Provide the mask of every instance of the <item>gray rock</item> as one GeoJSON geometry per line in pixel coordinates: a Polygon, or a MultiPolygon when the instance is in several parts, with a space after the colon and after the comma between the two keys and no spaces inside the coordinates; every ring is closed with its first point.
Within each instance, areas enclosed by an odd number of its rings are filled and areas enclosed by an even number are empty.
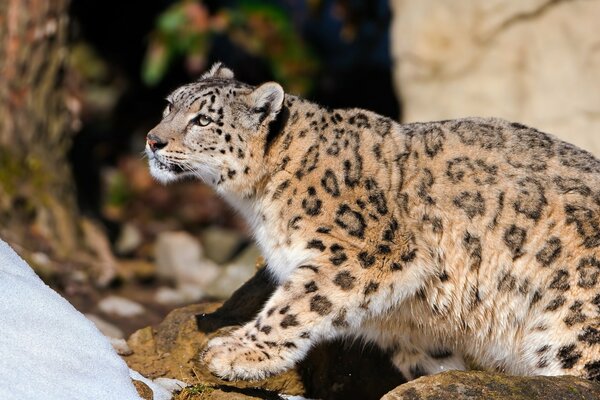
{"type": "Polygon", "coordinates": [[[230,261],[236,252],[239,250],[245,239],[239,232],[218,227],[214,226],[204,229],[201,234],[200,238],[204,248],[206,258],[207,258],[219,264],[223,264],[230,261]]]}
{"type": "Polygon", "coordinates": [[[436,120],[470,116],[493,116],[523,123],[558,136],[600,156],[600,55],[597,35],[600,18],[600,1],[564,1],[530,0],[525,1],[481,0],[391,0],[393,19],[391,32],[396,92],[401,97],[403,120],[407,122],[436,120]]]}
{"type": "Polygon", "coordinates": [[[399,386],[383,396],[380,400],[439,400],[443,399],[466,400],[502,399],[507,400],[533,400],[537,399],[546,400],[591,400],[600,398],[600,384],[571,376],[560,376],[556,377],[540,376],[525,377],[521,376],[510,376],[497,373],[490,373],[478,371],[451,371],[417,379],[399,386]]]}
{"type": "Polygon", "coordinates": [[[186,232],[166,232],[160,234],[155,245],[155,260],[157,268],[157,276],[164,278],[169,279],[175,282],[178,287],[184,285],[194,285],[199,288],[204,289],[214,281],[220,273],[220,268],[213,262],[204,258],[203,250],[198,240],[186,232]]]}

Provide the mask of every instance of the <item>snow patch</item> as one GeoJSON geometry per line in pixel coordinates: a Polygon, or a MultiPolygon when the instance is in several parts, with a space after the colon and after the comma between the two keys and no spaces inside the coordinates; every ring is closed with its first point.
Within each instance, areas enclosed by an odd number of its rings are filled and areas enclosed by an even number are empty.
{"type": "Polygon", "coordinates": [[[7,400],[15,399],[76,400],[86,399],[105,400],[141,400],[129,377],[129,370],[124,362],[115,352],[108,341],[95,326],[63,298],[43,283],[30,267],[4,242],[0,241],[0,399],[7,400]]]}

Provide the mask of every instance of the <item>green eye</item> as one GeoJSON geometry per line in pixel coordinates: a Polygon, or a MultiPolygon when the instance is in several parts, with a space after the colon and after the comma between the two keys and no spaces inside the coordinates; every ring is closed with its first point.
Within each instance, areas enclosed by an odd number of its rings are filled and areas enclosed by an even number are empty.
{"type": "Polygon", "coordinates": [[[204,115],[198,115],[191,121],[193,124],[204,127],[205,126],[209,125],[212,121],[210,118],[204,115]]]}

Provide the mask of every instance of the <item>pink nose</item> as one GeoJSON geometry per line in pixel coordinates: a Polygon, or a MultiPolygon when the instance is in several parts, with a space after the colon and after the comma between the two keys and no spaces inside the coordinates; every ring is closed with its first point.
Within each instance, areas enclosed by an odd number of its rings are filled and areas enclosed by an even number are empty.
{"type": "Polygon", "coordinates": [[[147,135],[147,140],[146,140],[148,145],[151,149],[152,151],[156,151],[165,147],[167,143],[166,141],[163,141],[155,135],[151,133],[147,135]]]}

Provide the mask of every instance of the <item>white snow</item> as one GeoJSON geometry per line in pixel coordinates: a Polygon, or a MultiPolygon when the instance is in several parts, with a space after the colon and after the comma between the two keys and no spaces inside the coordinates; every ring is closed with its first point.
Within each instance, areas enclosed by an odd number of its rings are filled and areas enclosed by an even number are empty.
{"type": "Polygon", "coordinates": [[[88,399],[101,400],[136,400],[140,399],[129,377],[129,369],[96,327],[63,298],[43,283],[26,263],[4,242],[0,240],[0,399],[5,400],[19,399],[72,400],[88,399]]]}

